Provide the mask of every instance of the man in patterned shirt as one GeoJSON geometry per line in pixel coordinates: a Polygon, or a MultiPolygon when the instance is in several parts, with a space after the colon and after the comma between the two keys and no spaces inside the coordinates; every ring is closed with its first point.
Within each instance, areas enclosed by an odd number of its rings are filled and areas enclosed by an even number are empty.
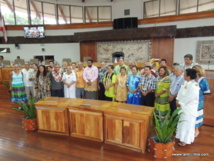
{"type": "Polygon", "coordinates": [[[99,78],[99,82],[98,86],[99,94],[99,100],[106,100],[105,95],[105,88],[103,82],[104,77],[107,71],[106,65],[105,62],[102,62],[101,64],[101,68],[99,70],[99,74],[98,72],[99,78]]]}
{"type": "Polygon", "coordinates": [[[144,73],[145,73],[142,77],[141,82],[139,84],[140,89],[142,94],[141,101],[141,103],[142,105],[154,107],[154,104],[155,96],[154,92],[156,88],[156,79],[151,73],[151,67],[149,66],[145,66],[144,69],[144,73]]]}

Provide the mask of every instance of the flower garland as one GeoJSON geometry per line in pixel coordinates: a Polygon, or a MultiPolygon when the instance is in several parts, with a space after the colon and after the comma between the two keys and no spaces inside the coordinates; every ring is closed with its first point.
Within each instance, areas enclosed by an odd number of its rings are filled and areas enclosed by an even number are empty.
{"type": "Polygon", "coordinates": [[[62,74],[59,70],[57,73],[54,69],[52,72],[52,74],[56,82],[57,82],[61,81],[59,80],[62,79],[62,74]]]}

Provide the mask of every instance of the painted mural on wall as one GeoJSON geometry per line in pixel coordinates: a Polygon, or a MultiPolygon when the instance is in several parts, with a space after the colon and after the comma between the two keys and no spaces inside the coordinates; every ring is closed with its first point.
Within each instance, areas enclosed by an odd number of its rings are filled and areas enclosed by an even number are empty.
{"type": "Polygon", "coordinates": [[[125,62],[144,62],[149,60],[150,58],[151,49],[150,42],[149,40],[137,40],[133,41],[126,41],[108,42],[98,42],[97,45],[98,61],[100,62],[103,61],[108,62],[112,62],[112,54],[115,52],[123,52],[124,54],[124,58],[125,62]]]}
{"type": "Polygon", "coordinates": [[[199,41],[197,42],[196,57],[196,62],[198,62],[200,64],[214,64],[214,41],[199,41]]]}

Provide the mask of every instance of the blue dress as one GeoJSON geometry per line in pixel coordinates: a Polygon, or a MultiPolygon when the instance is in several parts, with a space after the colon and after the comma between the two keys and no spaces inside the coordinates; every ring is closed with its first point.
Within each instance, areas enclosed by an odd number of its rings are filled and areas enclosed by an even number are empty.
{"type": "MultiPolygon", "coordinates": [[[[141,81],[141,75],[137,73],[135,76],[132,74],[129,76],[126,84],[130,89],[131,90],[136,90],[134,89],[138,88],[139,84],[141,81]]],[[[134,93],[128,92],[127,100],[127,104],[133,104],[140,105],[141,101],[141,93],[139,89],[138,91],[134,93]]]]}
{"type": "Polygon", "coordinates": [[[204,100],[204,96],[205,94],[209,94],[210,93],[210,89],[209,85],[207,81],[204,77],[202,77],[198,80],[199,88],[200,86],[199,97],[199,101],[198,110],[198,114],[196,119],[196,123],[195,127],[198,127],[202,125],[203,123],[203,119],[204,115],[203,114],[204,100]]]}

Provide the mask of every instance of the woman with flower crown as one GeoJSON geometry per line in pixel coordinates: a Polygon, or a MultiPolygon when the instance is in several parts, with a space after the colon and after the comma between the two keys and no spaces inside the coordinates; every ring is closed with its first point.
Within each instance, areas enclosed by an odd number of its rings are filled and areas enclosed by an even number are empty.
{"type": "Polygon", "coordinates": [[[120,70],[120,74],[117,75],[115,86],[115,92],[116,100],[119,102],[125,103],[127,99],[127,88],[126,84],[127,78],[126,69],[125,67],[121,67],[120,70]]]}

